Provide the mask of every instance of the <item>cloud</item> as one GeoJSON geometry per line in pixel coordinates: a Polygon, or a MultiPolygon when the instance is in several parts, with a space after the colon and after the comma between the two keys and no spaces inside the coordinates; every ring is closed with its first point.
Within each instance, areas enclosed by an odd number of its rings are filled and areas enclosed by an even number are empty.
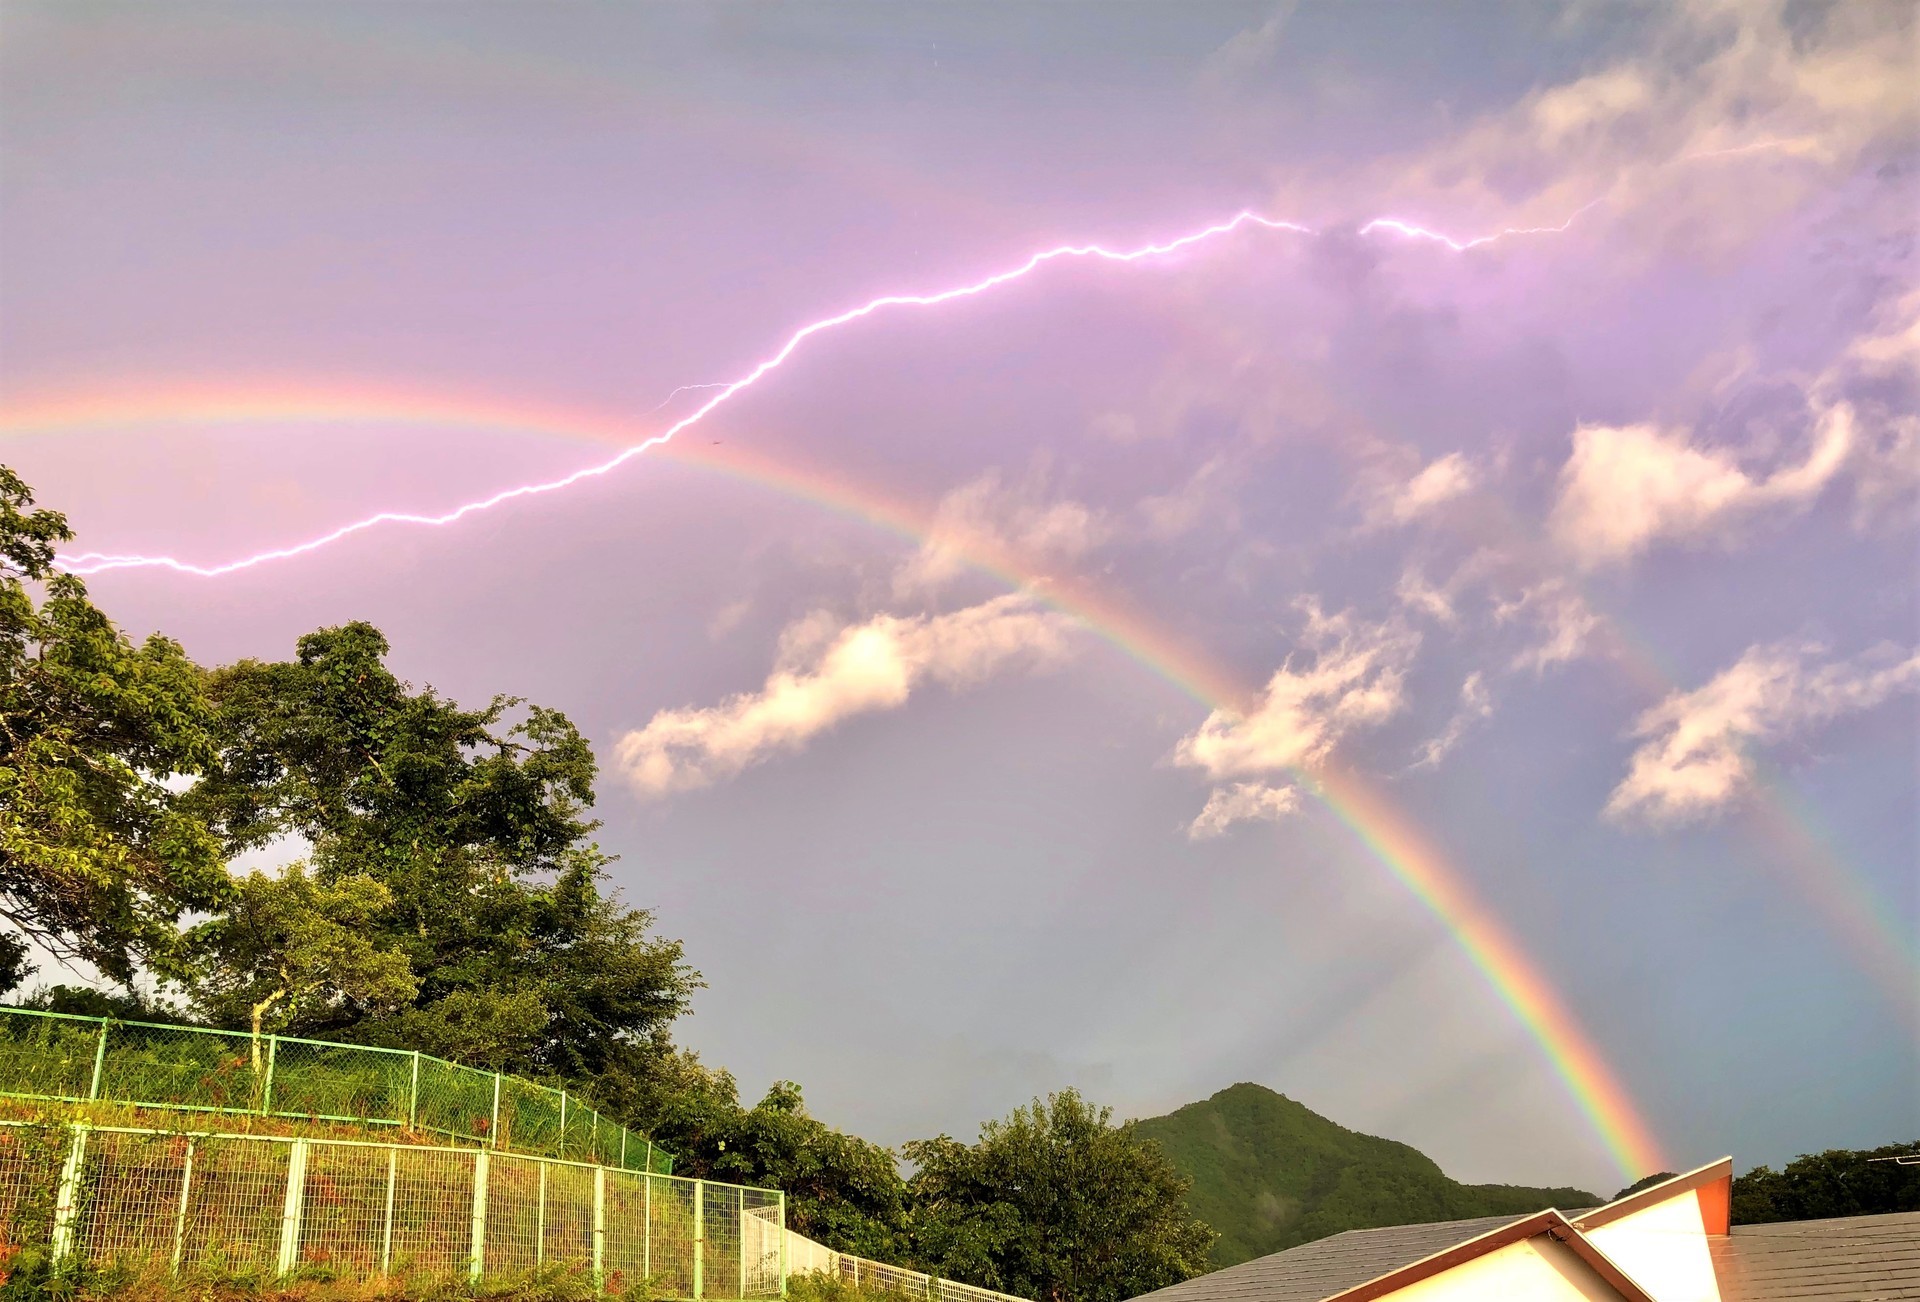
{"type": "Polygon", "coordinates": [[[1823,411],[1805,460],[1761,477],[1747,473],[1727,450],[1695,448],[1685,434],[1648,425],[1583,427],[1575,432],[1573,453],[1563,469],[1549,527],[1557,542],[1582,566],[1592,568],[1625,562],[1662,541],[1725,541],[1755,517],[1770,510],[1797,512],[1807,508],[1846,465],[1855,440],[1852,408],[1843,404],[1823,411]]]}
{"type": "Polygon", "coordinates": [[[1271,62],[1280,45],[1283,33],[1297,6],[1297,0],[1284,0],[1259,25],[1238,31],[1209,55],[1201,69],[1200,80],[1202,84],[1217,89],[1228,89],[1244,80],[1271,62]]]}
{"type": "MultiPolygon", "coordinates": [[[[1508,210],[1516,188],[1532,195],[1525,217],[1555,223],[1596,198],[1608,201],[1581,225],[1617,221],[1631,229],[1618,246],[1629,257],[1652,257],[1685,245],[1705,255],[1738,247],[1814,196],[1837,192],[1841,180],[1872,170],[1910,145],[1914,130],[1911,8],[1897,4],[1840,4],[1813,11],[1785,0],[1701,0],[1664,6],[1631,53],[1574,80],[1544,87],[1479,119],[1439,147],[1383,167],[1379,187],[1397,175],[1401,195],[1430,191],[1426,204],[1454,212],[1508,210]]],[[[1888,207],[1886,220],[1908,223],[1888,207]]]]}
{"type": "Polygon", "coordinates": [[[1463,454],[1456,452],[1434,460],[1409,479],[1377,490],[1367,513],[1367,523],[1374,527],[1404,526],[1429,514],[1443,504],[1456,499],[1471,491],[1478,484],[1478,474],[1463,454]]]}
{"type": "Polygon", "coordinates": [[[1461,622],[1452,586],[1437,587],[1429,583],[1423,574],[1417,568],[1408,568],[1402,575],[1396,586],[1395,596],[1403,606],[1450,628],[1457,628],[1461,622]]]}
{"type": "Polygon", "coordinates": [[[775,668],[758,691],[734,695],[714,707],[661,710],[643,728],[626,733],[615,745],[615,762],[639,792],[653,797],[713,785],[779,753],[799,751],[814,737],[855,716],[904,706],[913,691],[929,682],[955,688],[971,686],[1002,670],[1051,668],[1067,658],[1073,622],[1065,616],[1035,608],[1030,598],[1014,593],[943,615],[908,617],[880,614],[859,625],[843,626],[823,613],[798,621],[783,633],[775,668]]]}
{"type": "Polygon", "coordinates": [[[1540,673],[1584,656],[1592,649],[1595,634],[1600,630],[1601,621],[1583,595],[1564,579],[1550,578],[1524,589],[1516,600],[1497,603],[1494,616],[1499,623],[1528,618],[1537,628],[1539,639],[1516,655],[1511,667],[1540,673]]]}
{"type": "Polygon", "coordinates": [[[1245,714],[1216,708],[1198,728],[1176,745],[1173,762],[1202,770],[1213,779],[1265,775],[1322,761],[1342,738],[1356,729],[1378,724],[1403,708],[1405,671],[1419,645],[1419,635],[1396,623],[1365,624],[1347,612],[1327,617],[1310,598],[1300,603],[1309,620],[1301,642],[1314,651],[1311,667],[1296,669],[1290,661],[1277,669],[1251,710],[1245,714]]]}
{"type": "Polygon", "coordinates": [[[1609,818],[1672,825],[1703,819],[1723,811],[1746,793],[1753,781],[1752,749],[1793,736],[1822,723],[1875,708],[1896,693],[1920,688],[1920,656],[1883,651],[1849,662],[1813,663],[1821,649],[1810,645],[1777,644],[1750,648],[1739,661],[1693,692],[1675,693],[1639,717],[1631,734],[1644,740],[1631,757],[1627,775],[1610,796],[1604,811],[1609,818]]]}
{"type": "Polygon", "coordinates": [[[1166,494],[1145,497],[1137,504],[1146,536],[1153,541],[1170,541],[1209,523],[1237,524],[1237,512],[1233,499],[1236,480],[1225,457],[1217,455],[1202,463],[1183,485],[1166,494]]]}
{"type": "Polygon", "coordinates": [[[1483,673],[1476,671],[1469,674],[1462,684],[1459,707],[1440,734],[1424,743],[1416,760],[1410,767],[1414,769],[1434,767],[1461,742],[1473,725],[1492,716],[1494,709],[1491,693],[1486,686],[1483,673]]]}
{"type": "Polygon", "coordinates": [[[1211,839],[1221,836],[1235,823],[1245,821],[1278,821],[1296,811],[1300,802],[1298,790],[1290,786],[1275,787],[1256,782],[1244,782],[1213,789],[1202,811],[1187,828],[1191,840],[1211,839]]]}
{"type": "Polygon", "coordinates": [[[941,502],[926,540],[894,577],[894,592],[899,599],[933,592],[965,570],[969,557],[982,557],[1028,569],[1038,566],[1072,564],[1111,537],[1114,525],[1103,512],[1078,501],[1049,497],[1047,468],[1042,463],[1016,483],[1007,483],[995,469],[946,494],[941,502]]]}

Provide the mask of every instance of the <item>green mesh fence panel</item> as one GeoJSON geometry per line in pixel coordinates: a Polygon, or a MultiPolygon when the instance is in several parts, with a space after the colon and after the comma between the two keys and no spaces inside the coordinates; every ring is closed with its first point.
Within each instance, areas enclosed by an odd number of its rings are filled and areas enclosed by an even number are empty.
{"type": "Polygon", "coordinates": [[[90,1095],[102,1029],[100,1022],[26,1016],[0,1017],[0,1093],[66,1099],[87,1099],[90,1095]]]}
{"type": "Polygon", "coordinates": [[[269,1046],[268,1076],[263,1088],[262,1110],[275,1115],[339,1121],[356,1121],[404,1125],[409,1115],[412,1055],[405,1052],[277,1038],[269,1046]]]}
{"type": "Polygon", "coordinates": [[[0,1007],[0,1095],[73,1101],[90,1100],[187,1111],[241,1113],[347,1124],[402,1127],[446,1141],[670,1174],[672,1157],[567,1093],[513,1077],[484,1072],[406,1051],[205,1029],[120,1022],[0,1007]]]}
{"type": "Polygon", "coordinates": [[[48,1244],[87,1264],[173,1269],[188,1278],[262,1283],[275,1276],[306,1271],[346,1280],[379,1277],[459,1289],[471,1278],[514,1280],[540,1269],[589,1279],[597,1265],[603,1290],[621,1292],[655,1280],[659,1297],[771,1298],[780,1294],[782,1244],[798,1238],[785,1232],[779,1193],[490,1150],[305,1137],[179,1133],[121,1126],[0,1124],[0,1242],[48,1244]],[[50,1214],[70,1154],[80,1154],[71,1210],[50,1214]]]}
{"type": "Polygon", "coordinates": [[[594,1172],[589,1168],[549,1162],[542,1164],[547,1175],[544,1210],[543,1265],[554,1266],[582,1265],[591,1268],[593,1240],[593,1198],[594,1172]]]}
{"type": "Polygon", "coordinates": [[[106,1028],[99,1100],[198,1110],[259,1110],[267,1059],[267,1044],[253,1044],[248,1037],[184,1028],[115,1023],[106,1028]]]}
{"type": "Polygon", "coordinates": [[[378,1147],[314,1144],[308,1147],[306,1179],[303,1187],[297,1258],[302,1267],[325,1269],[356,1277],[384,1272],[384,1258],[387,1196],[390,1176],[395,1172],[396,1149],[378,1147]]]}
{"type": "Polygon", "coordinates": [[[283,1207],[289,1172],[290,1143],[239,1137],[201,1140],[196,1147],[182,1257],[183,1269],[211,1274],[271,1274],[276,1268],[283,1223],[283,1207]]]}

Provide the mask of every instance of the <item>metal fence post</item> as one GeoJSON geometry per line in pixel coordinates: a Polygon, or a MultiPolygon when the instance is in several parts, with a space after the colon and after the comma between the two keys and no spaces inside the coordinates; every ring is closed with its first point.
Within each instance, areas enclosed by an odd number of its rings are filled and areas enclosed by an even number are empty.
{"type": "Polygon", "coordinates": [[[277,1272],[282,1277],[292,1274],[298,1265],[309,1143],[306,1139],[296,1139],[292,1141],[284,1203],[277,1272]]]}
{"type": "Polygon", "coordinates": [[[542,1160],[539,1165],[538,1192],[536,1232],[536,1267],[543,1267],[545,1263],[544,1250],[548,1177],[549,1164],[542,1160]]]}
{"type": "Polygon", "coordinates": [[[196,1145],[196,1140],[191,1136],[187,1139],[179,1201],[177,1211],[171,1262],[171,1269],[176,1275],[179,1271],[183,1260],[186,1227],[196,1145]]]}
{"type": "Polygon", "coordinates": [[[604,1286],[605,1245],[605,1168],[596,1166],[594,1170],[592,1246],[592,1266],[596,1289],[604,1286]]]}
{"type": "Polygon", "coordinates": [[[411,1071],[408,1114],[408,1130],[418,1130],[418,1107],[420,1064],[421,1055],[417,1050],[411,1054],[411,1071]]]}
{"type": "Polygon", "coordinates": [[[694,1181],[694,1223],[692,1277],[692,1296],[695,1302],[699,1302],[703,1295],[704,1251],[704,1181],[694,1181]]]}
{"type": "Polygon", "coordinates": [[[788,1239],[786,1225],[786,1191],[778,1191],[778,1253],[779,1295],[784,1298],[787,1292],[788,1259],[787,1254],[788,1239]]]}
{"type": "Polygon", "coordinates": [[[557,1155],[563,1159],[566,1157],[567,1096],[567,1092],[563,1089],[560,1093],[560,1122],[557,1155]]]}
{"type": "Polygon", "coordinates": [[[643,1278],[651,1278],[651,1193],[652,1177],[649,1172],[643,1179],[643,1278]]]}
{"type": "Polygon", "coordinates": [[[738,1297],[743,1300],[746,1296],[747,1262],[746,1204],[745,1200],[746,1190],[742,1188],[737,1191],[737,1234],[739,1242],[739,1278],[738,1297]]]}
{"type": "Polygon", "coordinates": [[[389,1167],[386,1188],[384,1225],[380,1271],[383,1276],[390,1273],[394,1224],[395,1197],[397,1180],[397,1147],[389,1147],[389,1167]]]}
{"type": "Polygon", "coordinates": [[[263,1115],[270,1114],[273,1081],[277,1056],[278,1035],[269,1037],[266,1071],[261,1094],[260,1110],[263,1115]]]}
{"type": "Polygon", "coordinates": [[[75,1227],[79,1212],[80,1188],[88,1130],[85,1124],[72,1125],[69,1149],[60,1174],[51,1237],[51,1259],[58,1264],[73,1252],[75,1227]]]}
{"type": "Polygon", "coordinates": [[[484,1268],[484,1250],[488,1201],[489,1151],[483,1148],[475,1151],[474,1181],[471,1220],[471,1233],[468,1272],[470,1280],[477,1282],[482,1276],[484,1268]]]}
{"type": "Polygon", "coordinates": [[[101,1096],[109,1023],[103,1019],[99,1031],[89,1093],[89,1100],[98,1101],[101,1096]]]}
{"type": "Polygon", "coordinates": [[[496,1071],[494,1080],[491,1116],[489,1125],[488,1146],[498,1147],[501,1104],[502,1072],[496,1071]]]}

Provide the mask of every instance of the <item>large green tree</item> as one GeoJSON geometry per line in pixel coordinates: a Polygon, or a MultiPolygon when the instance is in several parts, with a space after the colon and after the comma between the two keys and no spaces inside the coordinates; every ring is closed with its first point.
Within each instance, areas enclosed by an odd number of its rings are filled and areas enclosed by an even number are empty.
{"type": "Polygon", "coordinates": [[[313,876],[324,885],[362,876],[384,887],[389,899],[365,924],[377,947],[402,952],[418,986],[411,1000],[390,1011],[349,996],[330,1001],[310,1029],[315,1033],[421,1049],[475,1065],[590,1085],[602,1077],[631,1079],[666,1050],[666,1032],[699,980],[683,962],[680,943],[651,936],[649,913],[628,908],[601,888],[607,859],[590,839],[597,824],[587,817],[596,770],[590,747],[564,715],[502,696],[473,710],[401,681],[386,666],[387,640],[368,624],[355,623],[302,636],[292,662],[244,661],[212,675],[219,751],[191,799],[235,852],[300,839],[309,844],[313,876]]]}
{"type": "Polygon", "coordinates": [[[111,979],[129,981],[142,961],[165,967],[178,944],[178,921],[186,911],[216,907],[228,889],[219,842],[182,799],[180,778],[200,772],[214,756],[202,676],[176,643],[155,634],[136,646],[92,603],[82,580],[55,567],[55,548],[72,537],[63,515],[34,507],[30,490],[13,471],[0,466],[0,916],[13,930],[0,936],[0,983],[16,986],[27,972],[25,939],[61,959],[89,961],[111,979]]]}
{"type": "Polygon", "coordinates": [[[1130,1125],[1113,1126],[1109,1109],[1091,1105],[1069,1088],[982,1127],[979,1143],[968,1146],[946,1136],[905,1144],[905,1155],[916,1168],[909,1184],[916,1255],[928,1269],[954,1279],[1050,1302],[1119,1302],[1203,1273],[1214,1232],[1185,1210],[1190,1181],[1178,1173],[1155,1145],[1137,1139],[1130,1125]]]}
{"type": "Polygon", "coordinates": [[[664,1087],[646,1117],[652,1137],[675,1154],[675,1174],[781,1188],[788,1194],[788,1225],[833,1249],[888,1262],[904,1262],[911,1252],[906,1233],[906,1189],[891,1150],[835,1129],[808,1114],[798,1085],[778,1081],[752,1109],[739,1106],[735,1082],[728,1072],[705,1068],[693,1055],[677,1050],[658,1079],[664,1087]]]}
{"type": "Polygon", "coordinates": [[[1733,1179],[1731,1215],[1735,1224],[1745,1224],[1920,1211],[1920,1142],[1907,1142],[1869,1150],[1832,1150],[1798,1157],[1778,1171],[1763,1165],[1733,1179]]]}
{"type": "Polygon", "coordinates": [[[193,928],[187,935],[186,980],[197,1010],[216,1023],[244,1022],[252,1032],[255,1070],[260,1069],[261,1039],[266,1030],[304,1032],[325,1024],[347,1000],[374,1014],[398,1010],[416,995],[419,983],[400,949],[382,946],[372,926],[393,901],[388,889],[368,876],[352,875],[322,883],[296,863],[278,875],[256,872],[238,881],[224,913],[193,928]]]}

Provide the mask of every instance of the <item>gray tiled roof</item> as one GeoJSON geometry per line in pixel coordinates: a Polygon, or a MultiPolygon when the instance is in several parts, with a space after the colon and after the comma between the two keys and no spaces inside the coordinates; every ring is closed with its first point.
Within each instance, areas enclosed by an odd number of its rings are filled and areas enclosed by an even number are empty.
{"type": "Polygon", "coordinates": [[[1823,1220],[1735,1226],[1729,1236],[1708,1240],[1726,1302],[1770,1302],[1787,1299],[1830,1299],[1834,1302],[1891,1302],[1896,1299],[1920,1299],[1920,1211],[1823,1220]]]}
{"type": "Polygon", "coordinates": [[[1143,1296],[1156,1302],[1315,1302],[1525,1217],[1497,1216],[1465,1220],[1348,1231],[1202,1276],[1143,1296]]]}

